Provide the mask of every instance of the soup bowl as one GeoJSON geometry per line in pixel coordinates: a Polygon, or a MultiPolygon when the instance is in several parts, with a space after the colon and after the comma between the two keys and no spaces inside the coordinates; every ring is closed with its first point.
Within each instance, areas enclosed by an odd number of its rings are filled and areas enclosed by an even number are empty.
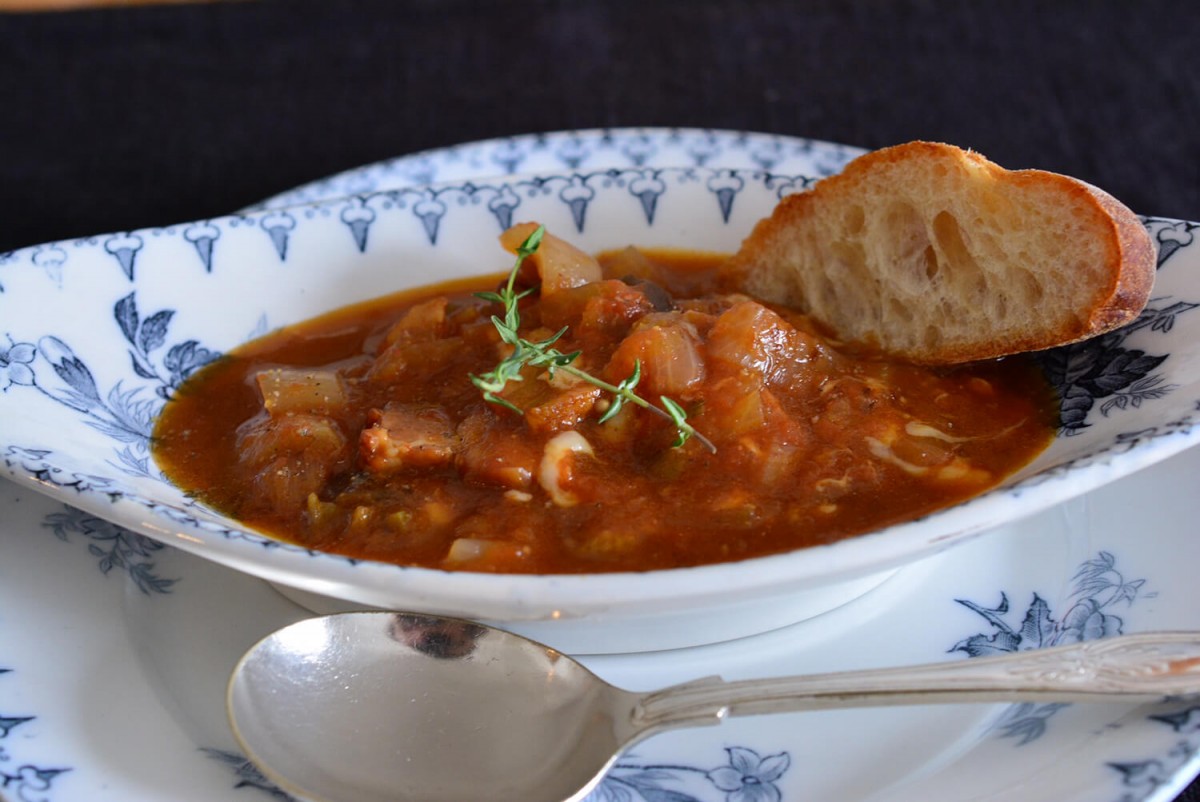
{"type": "Polygon", "coordinates": [[[778,628],[859,598],[901,568],[986,532],[998,537],[1027,517],[1195,445],[1200,378],[1200,224],[1159,218],[1143,219],[1158,247],[1158,275],[1152,299],[1142,316],[1120,331],[1038,355],[1061,399],[1058,433],[1048,450],[997,489],[934,514],[828,545],[736,562],[666,570],[585,575],[499,575],[405,567],[321,553],[254,531],[198,502],[163,476],[150,455],[151,430],[163,404],[195,369],[252,337],[332,309],[410,287],[506,270],[511,262],[497,245],[497,235],[515,221],[535,220],[589,252],[631,245],[731,252],[783,195],[805,189],[816,179],[758,171],[696,168],[616,168],[409,187],[156,228],[46,244],[0,255],[0,461],[10,478],[121,527],[272,582],[285,594],[316,611],[369,607],[420,611],[478,619],[526,634],[564,651],[590,653],[676,648],[720,641],[778,628]]]}

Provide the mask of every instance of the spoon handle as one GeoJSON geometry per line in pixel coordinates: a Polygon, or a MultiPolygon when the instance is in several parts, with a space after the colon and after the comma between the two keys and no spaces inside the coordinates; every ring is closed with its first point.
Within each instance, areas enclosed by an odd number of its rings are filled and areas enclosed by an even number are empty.
{"type": "Polygon", "coordinates": [[[634,727],[655,730],[686,725],[715,724],[727,716],[869,706],[978,702],[1053,701],[1156,701],[1168,696],[1200,695],[1200,632],[1162,632],[1119,636],[1057,647],[1019,652],[1010,655],[905,667],[731,682],[714,678],[678,685],[642,696],[633,710],[634,727]]]}

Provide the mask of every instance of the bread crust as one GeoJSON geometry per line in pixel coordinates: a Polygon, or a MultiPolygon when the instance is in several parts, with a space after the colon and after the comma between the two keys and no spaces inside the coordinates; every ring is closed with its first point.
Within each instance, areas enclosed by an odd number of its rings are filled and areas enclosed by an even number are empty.
{"type": "Polygon", "coordinates": [[[1098,306],[1093,312],[1088,337],[1119,327],[1135,319],[1145,307],[1153,287],[1157,262],[1157,250],[1151,237],[1139,218],[1117,199],[1102,190],[1079,181],[1107,214],[1112,224],[1121,266],[1117,273],[1107,302],[1098,306]]]}
{"type": "Polygon", "coordinates": [[[871,152],[850,163],[843,172],[818,182],[811,190],[784,198],[770,217],[759,222],[730,263],[734,283],[754,295],[806,312],[839,339],[924,364],[960,363],[1052,347],[1096,336],[1132,321],[1145,306],[1153,285],[1156,257],[1154,243],[1136,215],[1108,193],[1077,179],[1040,170],[1006,170],[977,153],[941,143],[916,141],[871,152]],[[1004,249],[1011,244],[1022,259],[1004,249]]]}

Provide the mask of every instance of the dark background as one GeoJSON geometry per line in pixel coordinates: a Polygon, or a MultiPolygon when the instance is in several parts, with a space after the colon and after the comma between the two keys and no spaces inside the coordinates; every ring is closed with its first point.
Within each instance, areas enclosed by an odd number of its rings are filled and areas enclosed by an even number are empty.
{"type": "MultiPolygon", "coordinates": [[[[1072,174],[1107,189],[1140,213],[1200,221],[1200,3],[1186,2],[950,2],[784,2],[780,0],[625,0],[565,2],[546,0],[263,0],[246,2],[0,16],[0,251],[57,239],[216,216],[333,172],[420,149],[497,136],[550,130],[635,125],[690,126],[768,131],[872,147],[923,137],[972,147],[1005,166],[1043,168],[1072,174]]],[[[1200,788],[1182,798],[1200,801],[1200,788]]]]}
{"type": "Polygon", "coordinates": [[[922,137],[971,146],[1005,166],[1045,168],[1077,175],[1110,191],[1140,213],[1200,220],[1200,5],[1193,2],[785,2],[778,0],[628,0],[559,3],[540,0],[278,0],[0,16],[0,251],[55,239],[215,216],[332,172],[420,149],[502,135],[559,129],[638,125],[694,126],[778,132],[871,147],[922,137]]]}

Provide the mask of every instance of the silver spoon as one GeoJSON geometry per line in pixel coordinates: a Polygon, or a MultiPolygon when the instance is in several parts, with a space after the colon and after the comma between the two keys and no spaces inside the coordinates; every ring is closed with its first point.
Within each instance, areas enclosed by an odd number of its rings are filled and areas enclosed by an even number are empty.
{"type": "Polygon", "coordinates": [[[961,702],[1062,701],[1149,701],[1200,693],[1200,632],[1156,633],[1122,636],[1005,656],[908,667],[732,682],[708,678],[645,694],[612,687],[567,656],[519,636],[466,621],[415,614],[364,612],[309,619],[279,630],[254,646],[235,667],[228,689],[228,713],[236,738],[260,770],[289,794],[319,802],[435,801],[558,802],[583,799],[627,746],[654,733],[676,727],[719,723],[726,716],[864,706],[961,702]]]}

